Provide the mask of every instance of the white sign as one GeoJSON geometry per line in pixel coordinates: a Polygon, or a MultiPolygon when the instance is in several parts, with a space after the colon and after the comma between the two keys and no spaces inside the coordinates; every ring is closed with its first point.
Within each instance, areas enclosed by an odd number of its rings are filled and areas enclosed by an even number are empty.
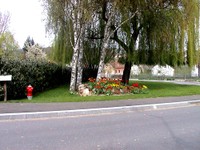
{"type": "Polygon", "coordinates": [[[12,79],[12,75],[0,75],[0,81],[11,81],[12,79]]]}

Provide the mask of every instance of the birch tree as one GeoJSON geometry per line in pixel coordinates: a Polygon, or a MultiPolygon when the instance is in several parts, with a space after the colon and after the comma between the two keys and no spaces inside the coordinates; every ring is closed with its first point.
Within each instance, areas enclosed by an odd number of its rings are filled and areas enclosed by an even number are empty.
{"type": "MultiPolygon", "coordinates": [[[[104,0],[102,4],[102,18],[105,22],[104,32],[103,37],[101,51],[99,66],[97,76],[97,81],[100,78],[104,68],[104,64],[106,55],[106,50],[108,49],[109,45],[108,45],[110,40],[114,38],[112,37],[117,35],[116,34],[119,28],[120,28],[135,16],[137,12],[137,10],[133,13],[127,18],[126,19],[121,21],[116,27],[116,23],[114,23],[119,21],[119,16],[117,16],[121,13],[119,11],[121,6],[124,6],[124,0],[123,2],[115,0],[116,1],[109,1],[104,0]]],[[[125,2],[126,4],[126,1],[125,2]]]]}
{"type": "Polygon", "coordinates": [[[83,50],[83,44],[84,32],[91,16],[89,6],[93,6],[91,1],[89,0],[62,0],[58,1],[54,0],[44,0],[45,7],[47,11],[48,16],[48,20],[47,27],[58,33],[61,29],[67,29],[68,33],[64,32],[69,35],[68,36],[69,38],[70,44],[73,50],[73,54],[71,64],[71,75],[70,90],[71,92],[75,92],[82,81],[82,74],[83,66],[82,68],[83,50]]]}
{"type": "Polygon", "coordinates": [[[98,38],[102,40],[101,47],[101,54],[99,64],[97,79],[99,79],[104,66],[106,51],[109,47],[110,39],[117,43],[124,52],[125,62],[125,67],[122,79],[124,83],[128,83],[130,76],[130,71],[133,64],[143,63],[144,64],[167,64],[174,65],[187,63],[191,66],[197,62],[197,54],[196,50],[198,47],[197,43],[199,26],[199,0],[177,0],[179,1],[169,0],[161,1],[155,0],[151,1],[143,0],[137,0],[133,1],[127,0],[122,1],[120,0],[96,0],[92,1],[88,0],[44,0],[48,5],[47,10],[49,10],[48,18],[49,22],[48,25],[53,31],[57,33],[63,29],[63,33],[67,34],[69,43],[65,44],[71,46],[73,50],[72,63],[72,72],[70,89],[73,93],[81,82],[83,50],[84,48],[83,44],[85,41],[84,37],[85,31],[90,23],[92,15],[98,15],[102,12],[104,12],[98,23],[93,23],[95,27],[103,34],[98,38]],[[103,22],[103,26],[98,26],[101,22],[103,22]],[[187,50],[185,48],[187,44],[187,50]]]}
{"type": "Polygon", "coordinates": [[[83,48],[84,32],[86,28],[89,21],[90,17],[89,9],[90,1],[84,0],[86,1],[80,0],[73,0],[68,3],[68,13],[71,15],[69,16],[73,25],[72,24],[72,28],[74,36],[73,43],[71,43],[73,48],[73,55],[71,65],[71,73],[70,90],[71,92],[75,92],[80,84],[82,83],[82,77],[83,65],[82,67],[83,61],[83,48]]]}
{"type": "Polygon", "coordinates": [[[113,4],[108,2],[104,2],[103,7],[104,8],[102,13],[103,14],[105,19],[104,19],[106,23],[105,22],[104,34],[102,43],[100,59],[99,64],[98,71],[96,79],[97,81],[101,78],[104,67],[104,63],[106,55],[106,49],[108,49],[109,45],[108,46],[110,38],[112,33],[111,28],[110,29],[113,19],[115,18],[113,18],[115,13],[113,4]]]}

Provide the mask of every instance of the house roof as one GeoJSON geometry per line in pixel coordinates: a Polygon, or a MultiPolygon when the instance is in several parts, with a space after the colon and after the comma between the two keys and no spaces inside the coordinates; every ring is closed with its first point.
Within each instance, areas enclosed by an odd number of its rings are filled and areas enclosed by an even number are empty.
{"type": "Polygon", "coordinates": [[[111,66],[116,69],[124,69],[124,64],[122,64],[116,61],[112,61],[114,62],[110,62],[111,66]]]}

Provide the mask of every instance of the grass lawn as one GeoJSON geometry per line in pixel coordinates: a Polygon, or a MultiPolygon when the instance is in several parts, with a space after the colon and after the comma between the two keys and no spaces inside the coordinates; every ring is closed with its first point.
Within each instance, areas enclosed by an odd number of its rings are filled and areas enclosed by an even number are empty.
{"type": "Polygon", "coordinates": [[[125,95],[99,96],[91,96],[83,97],[76,95],[74,95],[70,94],[67,86],[61,86],[55,89],[52,89],[36,95],[34,95],[32,100],[23,99],[21,100],[13,100],[7,101],[12,103],[17,102],[22,103],[20,102],[27,103],[39,103],[58,102],[74,102],[93,101],[99,101],[112,100],[129,99],[148,98],[164,97],[173,96],[196,95],[200,94],[200,86],[185,85],[181,85],[172,83],[164,82],[150,82],[136,81],[140,84],[145,84],[149,89],[149,93],[145,94],[129,94],[125,95]]]}

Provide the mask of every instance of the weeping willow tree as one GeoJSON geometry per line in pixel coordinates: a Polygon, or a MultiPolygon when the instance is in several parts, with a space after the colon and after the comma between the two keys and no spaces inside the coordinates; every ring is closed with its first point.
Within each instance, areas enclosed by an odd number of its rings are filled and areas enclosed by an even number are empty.
{"type": "Polygon", "coordinates": [[[67,17],[66,12],[66,4],[67,6],[66,0],[59,0],[61,1],[53,0],[43,0],[44,9],[45,9],[47,15],[46,22],[46,27],[48,32],[50,33],[54,33],[55,36],[54,41],[52,45],[52,50],[50,55],[50,59],[60,64],[64,65],[69,64],[72,58],[73,50],[71,42],[73,38],[73,32],[71,29],[72,24],[71,23],[69,17],[67,17]]]}
{"type": "Polygon", "coordinates": [[[120,10],[121,14],[120,18],[122,21],[128,18],[133,13],[137,11],[139,12],[125,24],[115,33],[114,40],[123,48],[126,53],[125,58],[125,67],[122,79],[125,83],[129,81],[130,74],[130,70],[133,63],[140,64],[160,64],[162,65],[167,64],[173,66],[187,64],[192,67],[198,60],[197,56],[199,46],[198,42],[199,26],[199,0],[193,0],[189,1],[185,0],[173,0],[161,1],[155,0],[151,1],[139,0],[134,2],[124,1],[124,6],[120,10]]]}
{"type": "MultiPolygon", "coordinates": [[[[153,0],[149,1],[145,0],[133,0],[135,1],[127,0],[122,1],[120,0],[115,1],[109,0],[99,0],[97,6],[97,1],[81,0],[43,0],[47,3],[48,17],[48,28],[53,30],[56,35],[56,39],[54,45],[55,51],[54,58],[63,62],[68,61],[72,58],[72,53],[77,52],[76,55],[82,60],[88,61],[93,51],[86,51],[87,48],[91,50],[103,49],[108,49],[110,44],[107,40],[112,40],[116,42],[123,51],[124,55],[125,68],[123,74],[122,80],[125,82],[129,81],[131,67],[134,63],[153,64],[168,64],[172,66],[187,64],[192,67],[198,60],[197,56],[199,45],[198,39],[199,21],[199,0],[153,0]],[[99,9],[100,5],[106,2],[113,3],[115,8],[113,13],[111,5],[107,5],[106,9],[113,14],[111,21],[107,26],[110,33],[104,31],[106,26],[110,13],[101,16],[97,22],[91,19],[95,14],[102,13],[99,9]],[[101,41],[95,45],[90,39],[85,40],[84,36],[88,36],[86,31],[91,23],[92,22],[94,27],[99,29],[101,41]],[[99,22],[104,22],[104,30],[101,30],[101,26],[97,26],[99,22]],[[85,52],[85,56],[81,57],[84,50],[85,52]],[[102,46],[103,42],[106,46],[106,48],[102,46]],[[101,39],[108,37],[105,41],[101,39]]],[[[77,67],[78,59],[72,59],[73,64],[75,64],[73,70],[77,73],[77,67]]]]}
{"type": "Polygon", "coordinates": [[[190,67],[196,64],[198,60],[197,56],[199,44],[198,40],[199,26],[199,1],[195,0],[189,1],[183,0],[176,3],[171,6],[172,9],[161,9],[157,12],[153,12],[150,15],[155,17],[146,17],[151,19],[147,21],[146,27],[142,31],[142,36],[140,36],[139,41],[140,41],[138,53],[140,60],[144,58],[143,62],[149,64],[159,64],[163,65],[167,64],[172,66],[188,64],[190,67]]]}
{"type": "Polygon", "coordinates": [[[70,64],[72,57],[73,52],[73,48],[71,47],[70,40],[70,36],[69,38],[70,34],[69,33],[70,31],[65,30],[62,28],[57,34],[55,37],[52,47],[52,50],[50,56],[51,59],[56,62],[63,65],[70,64]]]}
{"type": "Polygon", "coordinates": [[[199,16],[200,18],[199,11],[199,4],[200,2],[197,0],[192,0],[191,2],[185,1],[184,2],[185,10],[186,14],[185,21],[186,19],[185,25],[186,23],[185,27],[187,36],[187,62],[190,67],[197,64],[199,59],[197,56],[199,56],[199,37],[199,16]]]}
{"type": "Polygon", "coordinates": [[[163,65],[168,64],[172,66],[176,65],[176,63],[178,59],[176,49],[177,51],[177,43],[176,43],[179,36],[177,32],[178,32],[178,26],[180,17],[180,13],[178,9],[170,9],[170,7],[167,9],[162,8],[162,6],[159,7],[159,9],[156,5],[155,8],[152,8],[143,13],[144,20],[143,21],[143,27],[141,31],[141,35],[139,37],[139,47],[137,51],[136,52],[139,59],[137,62],[138,63],[151,64],[149,65],[159,64],[163,65]],[[151,9],[153,10],[155,11],[151,11],[151,9]]]}

